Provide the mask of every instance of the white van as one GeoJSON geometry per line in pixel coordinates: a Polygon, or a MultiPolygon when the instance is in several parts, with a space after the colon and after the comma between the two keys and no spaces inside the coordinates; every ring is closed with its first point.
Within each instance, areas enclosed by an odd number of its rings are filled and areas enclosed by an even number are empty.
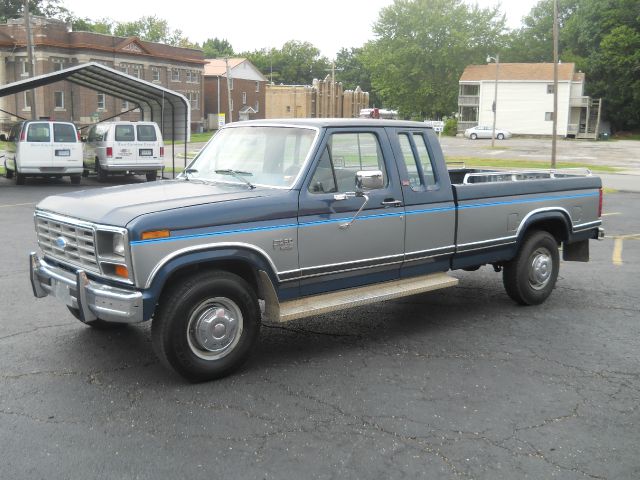
{"type": "Polygon", "coordinates": [[[18,185],[24,184],[26,176],[40,176],[55,177],[70,176],[72,184],[79,184],[83,170],[83,145],[74,124],[69,122],[35,120],[21,122],[14,124],[9,132],[7,150],[5,156],[5,177],[10,178],[14,177],[18,185]]]}
{"type": "Polygon", "coordinates": [[[94,170],[100,182],[106,181],[109,173],[128,173],[145,174],[148,182],[156,180],[158,171],[164,167],[164,145],[161,132],[157,124],[153,122],[141,122],[119,121],[117,122],[104,122],[92,126],[88,133],[85,149],[85,170],[94,170]]]}

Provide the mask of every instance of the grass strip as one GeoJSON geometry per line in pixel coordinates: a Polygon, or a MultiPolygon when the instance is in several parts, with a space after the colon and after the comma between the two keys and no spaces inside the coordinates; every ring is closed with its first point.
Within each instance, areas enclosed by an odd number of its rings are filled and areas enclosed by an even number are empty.
{"type": "MultiPolygon", "coordinates": [[[[498,159],[471,157],[447,157],[446,162],[463,162],[466,167],[485,167],[507,169],[542,169],[547,170],[551,169],[550,162],[529,160],[502,159],[498,159]]],[[[621,171],[622,169],[615,167],[578,162],[557,162],[556,169],[577,168],[587,168],[594,172],[611,173],[615,173],[621,171]]]]}

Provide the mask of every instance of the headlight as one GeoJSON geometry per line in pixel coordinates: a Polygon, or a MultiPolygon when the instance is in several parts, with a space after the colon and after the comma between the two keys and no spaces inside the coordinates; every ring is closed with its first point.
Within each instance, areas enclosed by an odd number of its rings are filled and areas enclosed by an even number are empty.
{"type": "Polygon", "coordinates": [[[118,233],[114,233],[113,236],[112,243],[113,253],[120,256],[124,257],[125,255],[125,250],[124,239],[123,235],[118,233]]]}

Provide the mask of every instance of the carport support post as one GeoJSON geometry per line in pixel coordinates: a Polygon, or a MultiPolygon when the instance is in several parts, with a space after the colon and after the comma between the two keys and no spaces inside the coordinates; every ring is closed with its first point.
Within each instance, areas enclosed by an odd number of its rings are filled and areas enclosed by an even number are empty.
{"type": "Polygon", "coordinates": [[[557,0],[554,0],[553,5],[553,59],[554,63],[553,68],[554,92],[553,101],[553,116],[552,139],[551,166],[552,170],[556,168],[557,129],[558,113],[558,13],[557,0]]]}
{"type": "MultiPolygon", "coordinates": [[[[28,63],[29,78],[34,78],[34,76],[33,42],[32,33],[30,22],[28,0],[24,0],[23,3],[25,27],[26,28],[28,63]]],[[[33,120],[37,120],[36,106],[35,89],[30,89],[31,111],[31,116],[33,120]]]]}

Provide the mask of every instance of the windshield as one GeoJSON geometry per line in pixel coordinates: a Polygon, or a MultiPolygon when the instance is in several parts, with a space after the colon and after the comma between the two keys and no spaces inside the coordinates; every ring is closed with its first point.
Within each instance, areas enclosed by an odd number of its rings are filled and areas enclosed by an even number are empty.
{"type": "Polygon", "coordinates": [[[203,149],[185,171],[185,175],[190,179],[244,183],[250,186],[257,185],[280,187],[290,187],[297,177],[306,159],[316,134],[316,130],[303,128],[266,126],[249,126],[222,129],[203,149]]]}

